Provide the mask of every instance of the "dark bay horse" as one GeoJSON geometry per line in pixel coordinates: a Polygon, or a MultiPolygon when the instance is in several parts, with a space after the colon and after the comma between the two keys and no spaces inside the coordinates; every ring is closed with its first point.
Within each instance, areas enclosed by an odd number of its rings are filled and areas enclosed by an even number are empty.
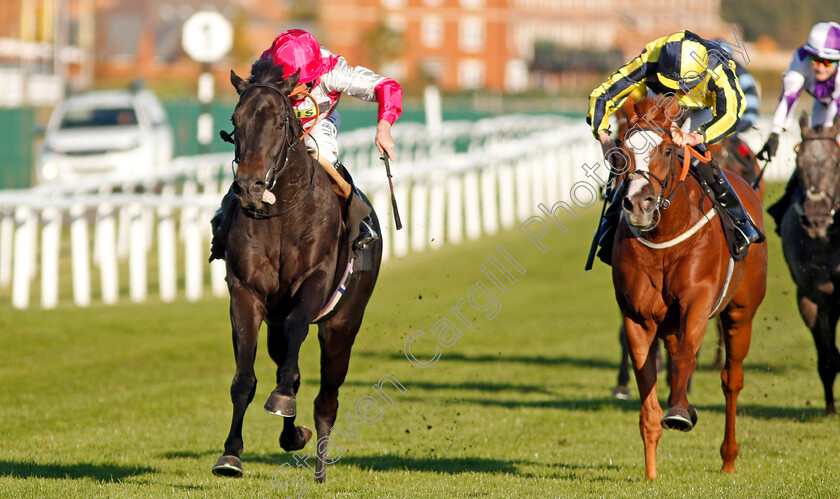
{"type": "MultiPolygon", "coordinates": [[[[683,169],[669,132],[672,123],[668,116],[679,116],[676,100],[670,98],[661,103],[652,97],[634,103],[628,100],[624,107],[631,133],[625,143],[630,161],[629,189],[621,202],[623,211],[612,254],[615,294],[622,313],[634,370],[641,400],[640,429],[645,449],[646,478],[657,479],[656,450],[663,428],[690,431],[697,422],[697,412],[687,399],[687,384],[696,367],[696,353],[702,341],[708,318],[720,315],[725,332],[726,361],[720,377],[726,402],[725,436],[720,451],[723,461],[722,472],[734,472],[738,448],[735,436],[735,420],[738,395],[743,386],[743,361],[749,349],[753,318],[766,290],[767,253],[766,242],[752,244],[747,257],[738,263],[731,260],[722,228],[711,203],[698,181],[691,177],[682,180],[683,169]],[[656,394],[657,382],[655,359],[656,337],[663,340],[671,359],[669,370],[670,388],[669,409],[664,415],[656,394]]],[[[763,224],[761,203],[753,189],[736,175],[726,173],[727,178],[735,188],[746,210],[761,228],[763,224]]]]}
{"type": "MultiPolygon", "coordinates": [[[[296,396],[300,383],[298,355],[311,323],[317,320],[321,354],[321,387],[315,401],[315,423],[318,437],[316,479],[325,481],[325,452],[338,408],[338,390],[346,376],[352,346],[377,278],[382,250],[381,239],[371,247],[372,270],[352,274],[351,251],[342,215],[344,202],[337,197],[323,168],[308,154],[301,138],[305,130],[295,115],[288,96],[297,85],[297,74],[282,80],[282,68],[258,60],[247,83],[231,71],[231,82],[240,96],[232,117],[237,168],[232,188],[236,204],[226,244],[227,281],[230,294],[230,313],[236,369],[230,390],[233,407],[232,422],[223,455],[212,469],[219,476],[242,476],[243,417],[256,392],[255,360],[258,332],[263,322],[267,324],[268,353],[277,365],[275,387],[264,406],[267,412],[285,417],[279,445],[286,451],[302,449],[313,434],[308,428],[295,426],[296,396]],[[341,283],[345,291],[338,306],[322,318],[318,318],[341,283]]],[[[372,214],[375,231],[379,231],[378,219],[372,214]]]]}
{"type": "Polygon", "coordinates": [[[840,145],[836,142],[840,128],[840,115],[835,119],[832,127],[809,127],[807,114],[803,113],[800,119],[802,141],[798,147],[795,173],[798,177],[801,195],[795,198],[784,214],[780,231],[785,259],[797,288],[797,300],[801,316],[813,335],[817,351],[817,367],[824,389],[827,415],[836,416],[833,389],[835,378],[840,369],[840,354],[836,345],[836,328],[840,314],[840,226],[836,225],[837,213],[840,208],[840,145]]]}

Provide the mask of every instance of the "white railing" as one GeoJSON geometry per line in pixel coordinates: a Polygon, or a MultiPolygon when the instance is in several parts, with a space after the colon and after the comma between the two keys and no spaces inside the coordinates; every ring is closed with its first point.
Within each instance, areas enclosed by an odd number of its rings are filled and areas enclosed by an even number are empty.
{"type": "MultiPolygon", "coordinates": [[[[206,266],[210,237],[209,222],[231,180],[231,153],[176,158],[163,173],[142,177],[98,178],[71,186],[45,186],[23,191],[0,191],[0,289],[11,287],[11,304],[17,308],[29,308],[32,297],[38,295],[43,309],[57,306],[61,290],[69,286],[74,304],[86,307],[96,295],[104,303],[115,303],[123,293],[133,301],[143,301],[154,291],[165,302],[177,298],[178,282],[183,279],[183,296],[192,301],[201,297],[207,281],[214,296],[227,294],[224,262],[218,261],[206,266]],[[33,290],[33,284],[40,280],[40,290],[33,290]]],[[[398,150],[392,168],[395,192],[405,229],[394,231],[387,179],[377,151],[372,145],[375,129],[362,129],[341,135],[342,160],[371,199],[382,223],[385,259],[497,233],[540,213],[539,204],[552,206],[559,201],[573,203],[572,192],[581,182],[597,185],[581,166],[597,164],[600,149],[582,121],[549,116],[511,116],[471,122],[445,122],[439,136],[430,136],[422,124],[397,124],[393,131],[398,150]]],[[[782,145],[778,159],[767,169],[767,179],[786,178],[793,166],[782,145]]],[[[749,144],[758,149],[766,133],[747,135],[749,144]]]]}

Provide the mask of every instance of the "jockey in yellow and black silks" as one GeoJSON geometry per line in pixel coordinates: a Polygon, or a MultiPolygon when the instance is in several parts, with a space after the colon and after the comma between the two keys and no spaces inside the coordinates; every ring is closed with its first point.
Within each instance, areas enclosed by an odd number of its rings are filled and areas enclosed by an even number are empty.
{"type": "MultiPolygon", "coordinates": [[[[616,145],[609,132],[609,116],[618,110],[628,97],[639,99],[649,94],[672,94],[678,99],[683,112],[678,121],[682,128],[672,131],[673,142],[679,147],[691,145],[704,152],[704,143],[714,143],[734,132],[737,124],[746,107],[746,100],[738,82],[735,63],[727,52],[715,43],[685,30],[651,41],[639,55],[613,73],[606,81],[592,91],[589,98],[589,110],[586,120],[596,138],[601,142],[605,154],[616,145]]],[[[764,237],[744,210],[736,194],[724,176],[712,164],[694,161],[691,167],[711,190],[720,212],[731,219],[735,232],[736,244],[732,254],[739,260],[745,257],[750,243],[762,241],[764,237]]],[[[598,255],[604,260],[609,259],[620,203],[613,202],[598,232],[602,248],[598,255]]],[[[622,189],[616,189],[614,200],[620,199],[622,189]]]]}

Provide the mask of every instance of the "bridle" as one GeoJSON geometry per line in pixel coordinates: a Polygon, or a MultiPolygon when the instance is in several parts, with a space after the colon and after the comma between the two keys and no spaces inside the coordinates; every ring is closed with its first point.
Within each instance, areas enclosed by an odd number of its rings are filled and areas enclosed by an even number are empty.
{"type": "MultiPolygon", "coordinates": [[[[806,198],[813,201],[821,201],[830,208],[824,213],[806,213],[800,202],[796,201],[792,202],[794,210],[800,218],[807,220],[813,218],[826,218],[829,220],[828,225],[831,226],[834,222],[834,217],[840,205],[840,199],[837,198],[840,193],[840,185],[836,185],[833,193],[830,197],[824,189],[819,189],[814,186],[809,186],[805,192],[806,198]]],[[[840,145],[833,136],[820,136],[816,137],[803,137],[801,142],[793,148],[797,153],[797,163],[799,158],[799,148],[805,141],[825,140],[832,141],[840,150],[840,145]]],[[[828,168],[832,168],[836,170],[840,168],[840,159],[833,165],[829,165],[828,168]]],[[[798,165],[797,168],[801,171],[798,165]]]]}
{"type": "MultiPolygon", "coordinates": [[[[296,138],[291,136],[291,118],[287,115],[281,121],[277,128],[283,129],[282,141],[285,145],[282,149],[275,162],[268,170],[265,176],[266,190],[271,191],[275,186],[277,180],[289,165],[288,160],[289,152],[302,143],[304,138],[312,128],[306,131],[296,138]]],[[[264,219],[277,217],[289,213],[303,203],[312,193],[314,187],[315,167],[311,171],[308,190],[304,196],[291,206],[274,213],[263,213],[242,207],[243,212],[250,217],[256,219],[264,219]]],[[[271,83],[252,83],[243,89],[239,96],[240,103],[248,93],[257,88],[268,88],[276,92],[283,98],[287,98],[286,94],[277,86],[271,83]]],[[[233,163],[239,165],[239,151],[237,147],[231,167],[235,178],[238,168],[234,170],[233,163]]],[[[222,131],[222,139],[232,143],[231,134],[222,131]]],[[[306,92],[302,92],[310,98],[315,99],[306,92]]],[[[315,104],[317,113],[317,102],[315,104]]]]}

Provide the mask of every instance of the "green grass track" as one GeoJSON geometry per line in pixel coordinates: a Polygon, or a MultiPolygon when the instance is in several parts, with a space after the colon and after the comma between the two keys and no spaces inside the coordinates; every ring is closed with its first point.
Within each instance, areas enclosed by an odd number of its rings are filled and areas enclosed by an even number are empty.
{"type": "MultiPolygon", "coordinates": [[[[282,421],[261,409],[273,386],[274,370],[261,337],[257,361],[258,392],[245,419],[242,480],[214,478],[209,470],[221,453],[232,413],[228,391],[234,370],[226,299],[137,304],[17,311],[4,304],[0,314],[0,497],[125,497],[333,497],[427,498],[432,497],[836,497],[840,492],[840,421],[826,419],[813,342],[795,310],[794,289],[769,221],[771,252],[768,294],[755,323],[752,348],[745,364],[745,387],[739,400],[737,435],[740,448],[736,475],[719,474],[724,418],[719,374],[709,367],[715,335],[709,328],[689,399],[699,410],[699,425],[690,433],[665,432],[659,446],[659,481],[645,482],[642,444],[638,429],[638,395],[624,402],[610,398],[619,358],[617,311],[607,266],[598,263],[591,273],[582,270],[597,215],[593,207],[579,220],[566,220],[567,233],[548,225],[543,254],[518,230],[386,263],[352,355],[349,376],[341,391],[338,426],[348,432],[335,436],[341,458],[328,469],[328,483],[319,486],[298,463],[314,449],[314,439],[301,453],[283,453],[277,443],[282,421]],[[429,361],[438,347],[431,330],[445,318],[460,326],[461,338],[447,330],[439,359],[427,368],[414,367],[403,354],[406,339],[421,330],[410,351],[418,360],[429,361]],[[385,375],[399,381],[406,391],[384,386],[393,403],[389,406],[371,387],[385,375]],[[357,401],[378,400],[379,419],[362,422],[356,410],[357,401]],[[511,272],[512,282],[487,261],[491,254],[511,272]],[[496,247],[501,246],[526,272],[521,274],[496,247]],[[479,268],[484,264],[507,290],[503,291],[479,268]],[[453,306],[472,324],[468,329],[454,316],[453,306]]],[[[298,423],[313,427],[312,402],[318,390],[318,342],[313,329],[300,356],[302,382],[298,399],[298,423]]],[[[658,396],[664,405],[668,388],[661,376],[658,396]]]]}

